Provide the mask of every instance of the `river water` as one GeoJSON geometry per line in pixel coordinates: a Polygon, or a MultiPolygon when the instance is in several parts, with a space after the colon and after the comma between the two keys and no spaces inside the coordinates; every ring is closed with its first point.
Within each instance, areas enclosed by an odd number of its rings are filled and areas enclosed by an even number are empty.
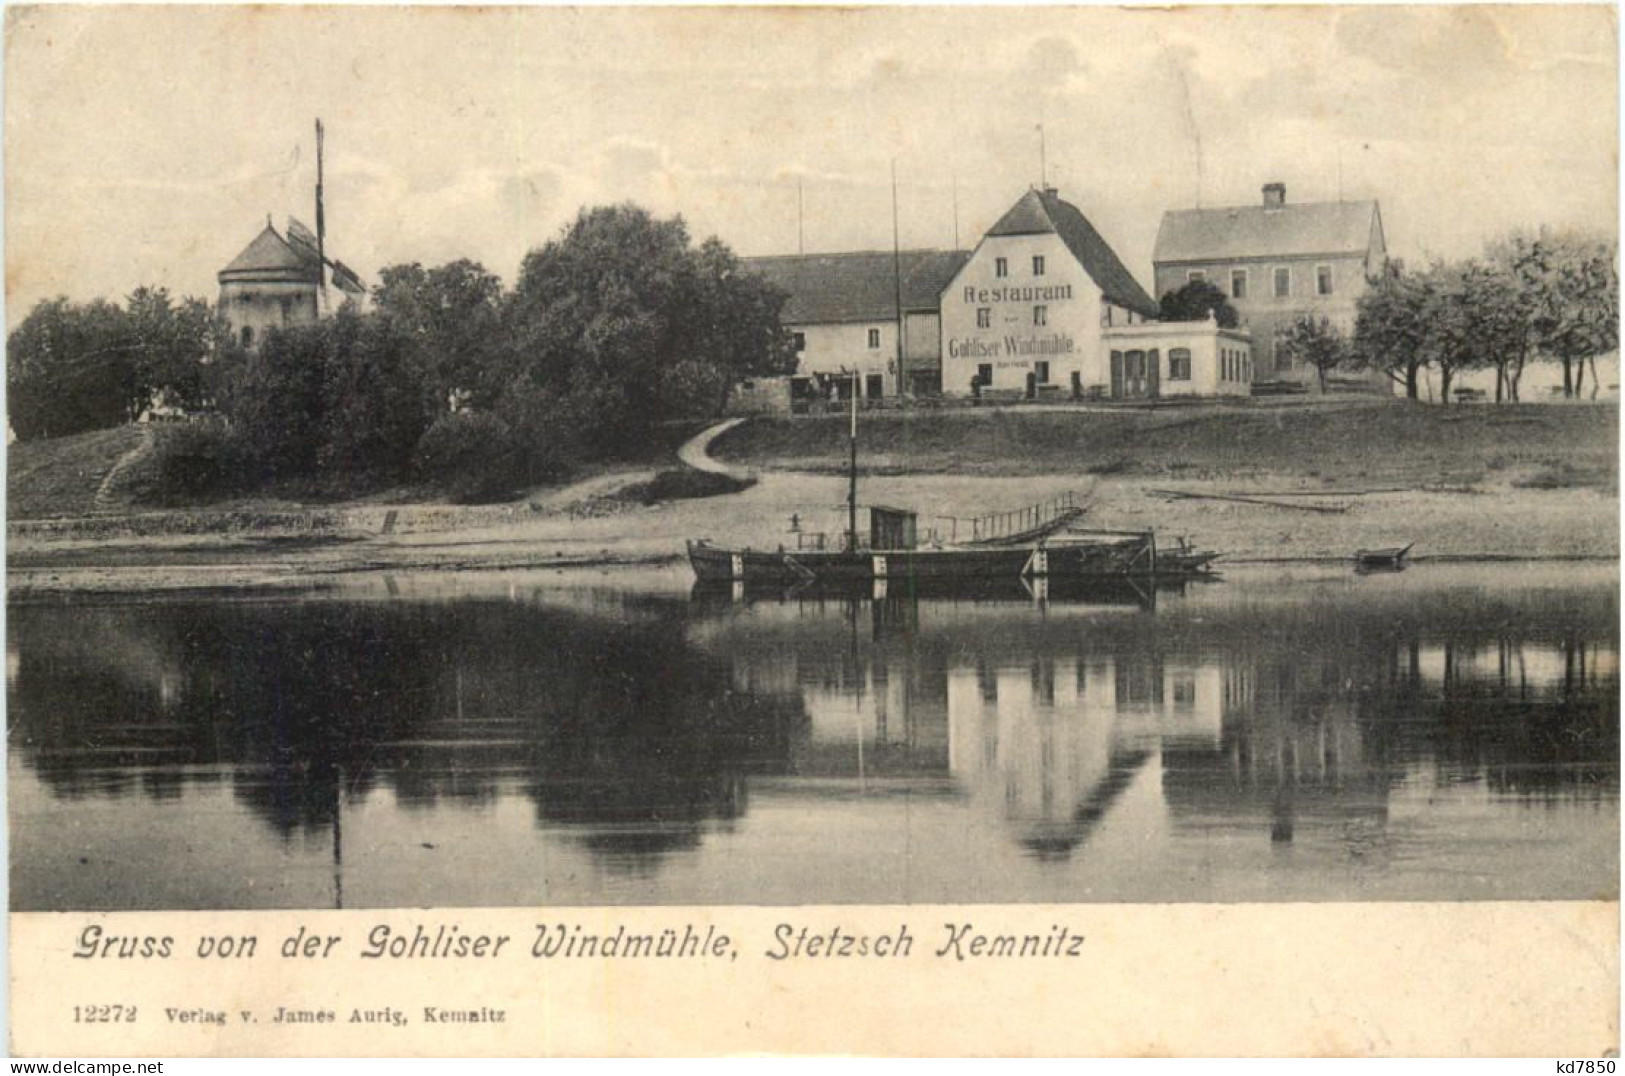
{"type": "Polygon", "coordinates": [[[59,598],[10,602],[7,668],[12,907],[17,910],[727,903],[845,903],[1618,898],[1619,800],[1618,590],[1615,565],[1426,566],[1366,577],[1335,568],[1233,570],[1222,582],[1146,595],[996,595],[979,599],[693,595],[686,572],[371,576],[331,589],[275,594],[59,598]]]}

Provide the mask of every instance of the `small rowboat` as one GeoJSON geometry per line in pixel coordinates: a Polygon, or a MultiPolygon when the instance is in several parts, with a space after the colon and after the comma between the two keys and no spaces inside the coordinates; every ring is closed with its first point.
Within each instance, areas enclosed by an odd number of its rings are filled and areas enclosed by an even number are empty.
{"type": "Polygon", "coordinates": [[[1224,556],[1220,551],[1201,550],[1182,538],[1174,548],[1159,551],[1158,562],[1158,572],[1173,575],[1205,575],[1211,573],[1213,562],[1224,556]]]}
{"type": "Polygon", "coordinates": [[[1353,555],[1356,571],[1396,571],[1404,569],[1406,559],[1414,543],[1403,546],[1375,549],[1359,549],[1353,555]]]}

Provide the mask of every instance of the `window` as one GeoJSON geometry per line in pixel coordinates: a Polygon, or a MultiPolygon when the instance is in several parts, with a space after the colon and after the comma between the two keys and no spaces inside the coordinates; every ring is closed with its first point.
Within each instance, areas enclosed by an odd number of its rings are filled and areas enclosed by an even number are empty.
{"type": "Polygon", "coordinates": [[[1319,266],[1316,271],[1317,277],[1317,294],[1324,296],[1333,294],[1333,274],[1330,266],[1319,266]]]}
{"type": "Polygon", "coordinates": [[[1169,380],[1174,381],[1191,381],[1191,353],[1189,349],[1183,348],[1174,348],[1169,350],[1169,380]]]}
{"type": "Polygon", "coordinates": [[[1050,363],[1046,360],[1042,361],[1036,361],[1034,364],[1034,379],[1036,384],[1047,384],[1050,380],[1050,363]]]}
{"type": "Polygon", "coordinates": [[[879,349],[881,345],[881,332],[879,328],[870,328],[868,331],[868,347],[871,349],[879,349]]]}
{"type": "Polygon", "coordinates": [[[978,328],[990,328],[992,323],[991,320],[991,308],[982,307],[977,309],[976,322],[978,328]]]}
{"type": "Polygon", "coordinates": [[[1008,260],[1004,257],[997,257],[995,260],[995,273],[996,277],[1003,278],[1008,276],[1008,260]]]}
{"type": "Polygon", "coordinates": [[[798,353],[805,351],[806,345],[806,337],[804,332],[793,332],[791,335],[791,342],[794,351],[798,353]]]}
{"type": "Polygon", "coordinates": [[[993,368],[992,364],[983,363],[978,365],[976,379],[978,383],[984,386],[991,384],[993,373],[993,368]]]}
{"type": "Polygon", "coordinates": [[[1047,326],[1047,306],[1040,305],[1033,308],[1033,323],[1035,327],[1047,326]]]}
{"type": "Polygon", "coordinates": [[[1231,271],[1231,295],[1233,299],[1246,300],[1248,278],[1246,269],[1237,269],[1231,271]]]}
{"type": "Polygon", "coordinates": [[[1201,282],[1206,280],[1206,272],[1203,270],[1189,270],[1187,273],[1187,283],[1201,282]]]}
{"type": "Polygon", "coordinates": [[[1045,258],[1041,255],[1034,255],[1032,261],[1034,276],[1041,276],[1045,275],[1045,258]]]}
{"type": "Polygon", "coordinates": [[[1276,298],[1285,298],[1291,295],[1291,275],[1289,267],[1276,267],[1273,274],[1274,294],[1276,298]]]}
{"type": "Polygon", "coordinates": [[[241,330],[241,342],[244,347],[251,346],[253,341],[253,329],[249,326],[243,326],[241,330]]]}

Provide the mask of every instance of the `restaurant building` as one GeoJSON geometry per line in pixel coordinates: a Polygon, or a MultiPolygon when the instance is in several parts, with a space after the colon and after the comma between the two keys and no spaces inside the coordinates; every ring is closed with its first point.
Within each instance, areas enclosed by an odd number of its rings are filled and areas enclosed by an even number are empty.
{"type": "Polygon", "coordinates": [[[1242,377],[1250,360],[1250,342],[1244,333],[1224,330],[1212,322],[1163,323],[1157,320],[1158,306],[1084,214],[1052,188],[1028,190],[990,229],[941,296],[944,393],[1126,399],[1189,395],[1245,395],[1249,390],[1242,377]]]}

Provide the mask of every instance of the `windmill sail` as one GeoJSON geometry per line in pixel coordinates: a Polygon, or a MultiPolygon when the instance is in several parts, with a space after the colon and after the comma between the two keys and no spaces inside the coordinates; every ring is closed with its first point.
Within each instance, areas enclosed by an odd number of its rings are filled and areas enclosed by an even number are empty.
{"type": "Polygon", "coordinates": [[[365,295],[366,291],[365,286],[357,274],[342,262],[335,260],[331,263],[333,271],[333,282],[341,291],[351,295],[365,295]]]}
{"type": "Polygon", "coordinates": [[[300,249],[301,253],[306,253],[313,258],[319,258],[319,248],[317,238],[309,228],[295,218],[289,217],[287,221],[287,237],[290,242],[300,249]]]}

